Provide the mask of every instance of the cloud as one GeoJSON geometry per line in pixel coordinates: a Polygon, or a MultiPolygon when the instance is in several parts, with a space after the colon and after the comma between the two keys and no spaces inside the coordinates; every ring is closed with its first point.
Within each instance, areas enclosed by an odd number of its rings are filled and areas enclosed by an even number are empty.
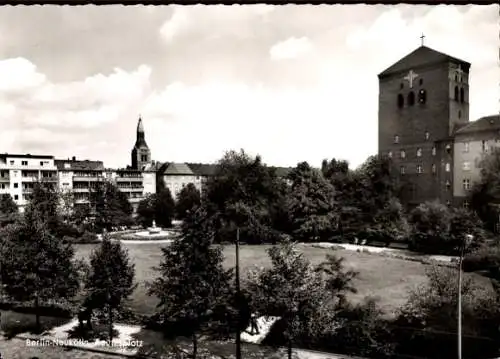
{"type": "Polygon", "coordinates": [[[270,50],[270,56],[272,60],[283,60],[292,59],[300,56],[312,50],[313,46],[308,38],[304,37],[298,38],[291,37],[291,38],[273,45],[270,50]]]}
{"type": "Polygon", "coordinates": [[[428,46],[471,62],[471,120],[498,111],[497,21],[498,6],[329,6],[208,6],[196,5],[159,7],[127,10],[120,6],[97,10],[52,7],[24,12],[13,9],[0,9],[0,33],[10,33],[0,44],[0,51],[7,59],[0,61],[0,124],[0,152],[49,153],[62,157],[73,156],[103,160],[107,166],[123,166],[129,163],[138,115],[143,116],[147,139],[154,159],[162,161],[215,161],[228,149],[244,148],[251,153],[260,153],[266,162],[278,165],[293,165],[302,160],[318,165],[324,157],[346,158],[355,166],[377,151],[378,73],[419,46],[422,31],[428,46]]]}

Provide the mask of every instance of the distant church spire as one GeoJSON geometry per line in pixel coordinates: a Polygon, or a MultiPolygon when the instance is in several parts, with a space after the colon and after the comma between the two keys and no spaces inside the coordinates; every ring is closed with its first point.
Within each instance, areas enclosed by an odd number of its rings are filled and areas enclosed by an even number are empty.
{"type": "Polygon", "coordinates": [[[151,162],[151,152],[146,142],[145,137],[145,133],[142,118],[140,115],[139,117],[137,125],[136,137],[136,141],[131,153],[131,162],[132,168],[140,170],[144,168],[148,164],[151,162]]]}
{"type": "Polygon", "coordinates": [[[142,118],[139,116],[138,124],[137,125],[136,142],[135,147],[148,147],[145,138],[145,134],[142,118]]]}

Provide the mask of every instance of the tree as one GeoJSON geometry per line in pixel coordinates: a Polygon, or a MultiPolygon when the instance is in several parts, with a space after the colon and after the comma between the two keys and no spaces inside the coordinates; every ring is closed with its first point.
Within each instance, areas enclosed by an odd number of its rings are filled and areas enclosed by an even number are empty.
{"type": "Polygon", "coordinates": [[[14,222],[18,216],[19,212],[16,204],[12,198],[10,194],[0,194],[0,228],[6,225],[14,222]]]}
{"type": "Polygon", "coordinates": [[[35,208],[40,216],[42,216],[42,220],[47,223],[50,232],[57,237],[60,235],[59,230],[60,229],[62,220],[59,209],[60,203],[60,196],[54,184],[50,182],[35,182],[33,185],[33,189],[29,201],[33,208],[35,208]]]}
{"type": "Polygon", "coordinates": [[[279,245],[271,247],[268,251],[272,264],[270,268],[250,272],[249,277],[248,289],[253,295],[255,304],[261,313],[281,317],[281,324],[284,330],[284,336],[288,349],[288,358],[291,359],[293,342],[299,341],[303,342],[319,337],[336,329],[335,314],[336,309],[329,289],[331,284],[323,279],[323,269],[318,270],[308,262],[292,242],[285,240],[279,245]]]}
{"type": "Polygon", "coordinates": [[[321,172],[310,167],[305,161],[297,165],[297,167],[290,172],[289,177],[292,183],[288,199],[287,208],[292,230],[291,234],[300,241],[323,241],[331,239],[337,228],[339,214],[336,205],[334,197],[335,193],[333,186],[322,176],[321,172]]]}
{"type": "MultiPolygon", "coordinates": [[[[427,269],[428,282],[420,286],[411,292],[408,301],[401,309],[395,324],[397,329],[395,341],[398,345],[398,353],[433,358],[441,358],[456,357],[457,317],[457,294],[458,290],[457,269],[452,268],[432,266],[427,269]]],[[[482,283],[474,281],[472,277],[465,276],[462,285],[462,325],[464,357],[493,357],[499,348],[498,341],[498,308],[493,291],[482,283]]]]}
{"type": "Polygon", "coordinates": [[[155,220],[158,225],[164,228],[168,228],[172,226],[172,219],[174,218],[175,210],[175,203],[171,193],[169,189],[166,187],[155,195],[154,206],[155,220]]]}
{"type": "Polygon", "coordinates": [[[58,299],[68,299],[73,297],[79,288],[79,277],[77,267],[74,260],[74,250],[72,246],[56,238],[49,229],[48,218],[35,203],[30,203],[27,207],[23,219],[7,232],[9,236],[2,244],[0,259],[0,276],[6,293],[14,299],[21,301],[34,301],[34,307],[36,318],[36,329],[40,330],[40,304],[44,301],[58,299]]]}
{"type": "Polygon", "coordinates": [[[153,295],[159,298],[158,310],[157,315],[165,332],[183,336],[191,336],[193,344],[193,357],[196,358],[197,352],[198,335],[209,328],[216,312],[227,303],[227,299],[230,295],[229,291],[232,273],[223,269],[223,257],[221,248],[212,246],[214,239],[214,233],[211,228],[207,227],[206,212],[200,208],[186,217],[182,227],[183,234],[182,239],[176,239],[170,246],[162,248],[163,258],[159,267],[155,268],[160,275],[149,285],[149,295],[153,295]]]}
{"type": "Polygon", "coordinates": [[[134,283],[135,269],[134,265],[130,260],[127,249],[122,246],[120,241],[111,241],[109,235],[105,234],[101,243],[92,253],[90,257],[90,269],[85,279],[84,288],[87,294],[87,300],[93,308],[105,310],[107,313],[107,318],[109,329],[108,339],[111,345],[113,337],[113,324],[114,312],[120,309],[127,298],[132,294],[136,287],[134,283]]]}
{"type": "Polygon", "coordinates": [[[500,171],[500,149],[495,148],[491,153],[485,156],[481,162],[481,173],[480,180],[473,184],[469,198],[472,209],[477,213],[479,217],[484,223],[487,229],[491,231],[495,230],[495,226],[498,222],[500,211],[498,210],[500,203],[500,179],[499,175],[500,171]]]}
{"type": "Polygon", "coordinates": [[[456,245],[450,237],[450,228],[452,216],[451,212],[448,207],[436,201],[424,203],[420,205],[411,212],[409,218],[409,222],[411,226],[410,243],[415,250],[422,251],[428,253],[438,253],[449,252],[455,249],[456,245]]]}
{"type": "Polygon", "coordinates": [[[143,227],[147,227],[151,226],[153,221],[155,217],[155,208],[156,194],[150,194],[145,198],[140,201],[138,205],[137,212],[138,217],[137,220],[143,227]]]}
{"type": "Polygon", "coordinates": [[[188,211],[192,211],[196,208],[201,205],[201,200],[200,193],[193,183],[188,183],[187,186],[183,187],[179,193],[178,193],[176,205],[176,214],[178,219],[183,220],[187,215],[188,211]]]}
{"type": "Polygon", "coordinates": [[[97,184],[90,195],[91,203],[91,207],[95,216],[95,224],[98,230],[106,229],[108,231],[115,227],[131,224],[132,220],[131,215],[133,211],[132,207],[125,193],[121,192],[113,183],[106,181],[97,184]]]}
{"type": "Polygon", "coordinates": [[[260,155],[252,158],[242,150],[238,152],[232,151],[227,152],[217,165],[216,173],[208,180],[203,198],[203,204],[206,208],[210,219],[214,223],[217,241],[234,241],[236,228],[240,228],[240,238],[242,242],[253,243],[271,242],[276,240],[278,234],[273,227],[273,212],[280,193],[278,189],[282,184],[281,180],[277,177],[275,169],[263,165],[260,155]]]}

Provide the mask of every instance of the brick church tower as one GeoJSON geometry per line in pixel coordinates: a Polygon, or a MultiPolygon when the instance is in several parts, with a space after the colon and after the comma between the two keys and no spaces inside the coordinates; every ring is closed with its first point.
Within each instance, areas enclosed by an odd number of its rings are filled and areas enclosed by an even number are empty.
{"type": "Polygon", "coordinates": [[[469,75],[470,63],[439,52],[422,45],[414,51],[397,62],[378,75],[379,80],[378,149],[379,154],[387,155],[393,159],[402,186],[401,199],[405,205],[412,207],[426,201],[437,199],[441,202],[451,204],[453,200],[453,140],[454,132],[469,122],[469,75]]]}
{"type": "Polygon", "coordinates": [[[151,152],[147,144],[145,138],[145,134],[142,120],[139,116],[139,118],[137,127],[136,140],[135,144],[131,152],[131,162],[132,168],[138,170],[142,170],[145,166],[151,162],[151,152]]]}

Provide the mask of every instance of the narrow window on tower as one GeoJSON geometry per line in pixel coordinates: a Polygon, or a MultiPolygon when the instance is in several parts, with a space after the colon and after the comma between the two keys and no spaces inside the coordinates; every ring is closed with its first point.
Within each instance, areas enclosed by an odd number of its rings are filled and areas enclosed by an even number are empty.
{"type": "Polygon", "coordinates": [[[460,102],[463,103],[464,103],[465,99],[464,93],[464,89],[462,87],[460,90],[460,102]]]}
{"type": "Polygon", "coordinates": [[[446,163],[445,167],[445,171],[448,172],[450,172],[451,168],[450,163],[446,163]]]}
{"type": "Polygon", "coordinates": [[[430,138],[430,134],[427,130],[425,133],[425,140],[429,140],[430,138]]]}
{"type": "Polygon", "coordinates": [[[408,104],[409,106],[413,106],[415,102],[415,95],[413,91],[411,91],[408,95],[408,104]]]}
{"type": "Polygon", "coordinates": [[[459,93],[458,86],[455,86],[454,91],[454,99],[455,101],[459,101],[459,93]]]}
{"type": "Polygon", "coordinates": [[[470,179],[463,179],[463,189],[467,191],[468,190],[470,190],[470,179]]]}
{"type": "Polygon", "coordinates": [[[458,82],[458,75],[456,74],[455,73],[454,78],[455,82],[458,82]]]}
{"type": "Polygon", "coordinates": [[[400,89],[403,89],[404,88],[404,84],[402,83],[400,83],[400,89]]]}
{"type": "Polygon", "coordinates": [[[397,98],[397,102],[398,108],[403,108],[404,106],[404,98],[402,94],[399,94],[397,98]]]}
{"type": "Polygon", "coordinates": [[[400,152],[400,156],[403,160],[406,156],[406,154],[404,150],[401,150],[400,152]]]}
{"type": "Polygon", "coordinates": [[[419,85],[422,85],[423,83],[423,79],[421,79],[423,78],[419,79],[419,85]]]}
{"type": "Polygon", "coordinates": [[[436,147],[433,147],[432,150],[432,156],[435,156],[436,154],[436,147]]]}
{"type": "Polygon", "coordinates": [[[434,164],[433,163],[431,167],[431,171],[434,175],[436,172],[436,165],[434,164]]]}
{"type": "Polygon", "coordinates": [[[461,111],[459,109],[458,114],[458,118],[460,119],[462,115],[461,111]]]}
{"type": "Polygon", "coordinates": [[[405,174],[405,166],[401,166],[400,169],[400,174],[403,175],[405,174]]]}
{"type": "Polygon", "coordinates": [[[446,186],[446,190],[449,191],[451,189],[451,185],[450,181],[447,180],[445,186],[446,186]]]}
{"type": "Polygon", "coordinates": [[[426,91],[424,89],[420,89],[422,90],[419,90],[418,99],[419,103],[421,104],[425,104],[426,102],[426,91]]]}
{"type": "Polygon", "coordinates": [[[393,154],[392,155],[392,151],[389,151],[388,153],[388,157],[391,158],[392,158],[393,154]]]}
{"type": "Polygon", "coordinates": [[[463,204],[463,208],[465,209],[469,209],[469,202],[466,200],[464,200],[463,204]]]}
{"type": "Polygon", "coordinates": [[[422,155],[422,149],[420,148],[418,148],[416,152],[417,157],[421,157],[422,155]]]}
{"type": "Polygon", "coordinates": [[[469,151],[469,142],[465,142],[464,145],[464,152],[468,153],[469,151]]]}
{"type": "Polygon", "coordinates": [[[396,135],[394,137],[394,143],[397,144],[399,143],[399,137],[400,136],[396,135]]]}
{"type": "Polygon", "coordinates": [[[422,165],[417,165],[416,170],[417,168],[417,173],[421,174],[422,172],[423,174],[423,170],[422,165]]]}

